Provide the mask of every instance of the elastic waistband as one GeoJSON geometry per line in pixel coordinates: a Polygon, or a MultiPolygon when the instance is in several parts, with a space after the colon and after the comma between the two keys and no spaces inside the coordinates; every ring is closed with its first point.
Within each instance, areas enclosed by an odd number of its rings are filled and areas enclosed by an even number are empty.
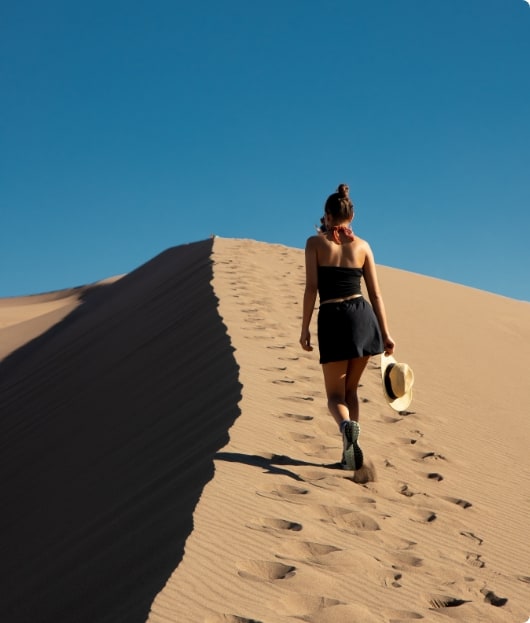
{"type": "Polygon", "coordinates": [[[364,295],[360,294],[354,294],[349,297],[337,299],[331,299],[324,301],[320,303],[320,308],[324,305],[332,303],[339,304],[341,303],[354,301],[358,299],[362,299],[364,295]]]}

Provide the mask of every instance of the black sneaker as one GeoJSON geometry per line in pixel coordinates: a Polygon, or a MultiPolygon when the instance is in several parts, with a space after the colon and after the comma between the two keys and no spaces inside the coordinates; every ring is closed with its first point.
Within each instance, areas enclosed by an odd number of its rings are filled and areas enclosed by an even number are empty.
{"type": "Polygon", "coordinates": [[[360,427],[357,421],[348,421],[343,428],[343,456],[341,462],[343,469],[357,470],[361,468],[363,464],[363,453],[357,442],[360,432],[360,427]]]}

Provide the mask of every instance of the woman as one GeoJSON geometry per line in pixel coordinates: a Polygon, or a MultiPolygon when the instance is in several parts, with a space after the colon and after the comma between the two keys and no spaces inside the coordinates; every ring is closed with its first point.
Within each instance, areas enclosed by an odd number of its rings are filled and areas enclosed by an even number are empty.
{"type": "Polygon", "coordinates": [[[395,345],[388,328],[383,301],[378,283],[374,258],[369,243],[353,234],[351,224],[354,214],[348,186],[342,183],[336,192],[329,196],[326,202],[322,233],[308,238],[305,249],[306,281],[303,304],[303,315],[300,342],[304,350],[313,351],[309,328],[318,291],[320,302],[318,321],[318,342],[329,411],[338,425],[343,438],[344,449],[341,463],[344,468],[357,470],[363,465],[363,454],[357,442],[359,434],[359,403],[357,391],[361,376],[371,356],[384,352],[391,355],[395,345]],[[371,305],[361,295],[360,277],[364,278],[371,305]]]}

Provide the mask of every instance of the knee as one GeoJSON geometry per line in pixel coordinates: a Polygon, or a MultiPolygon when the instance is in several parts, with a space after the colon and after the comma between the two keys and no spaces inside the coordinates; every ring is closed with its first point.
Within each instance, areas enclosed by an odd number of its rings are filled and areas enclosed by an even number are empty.
{"type": "Polygon", "coordinates": [[[345,403],[345,399],[344,395],[336,393],[329,393],[327,397],[328,405],[331,404],[343,404],[345,403]]]}

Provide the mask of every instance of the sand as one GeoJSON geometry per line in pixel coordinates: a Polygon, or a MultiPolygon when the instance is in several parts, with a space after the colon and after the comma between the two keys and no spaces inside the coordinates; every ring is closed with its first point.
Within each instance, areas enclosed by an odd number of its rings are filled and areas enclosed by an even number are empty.
{"type": "Polygon", "coordinates": [[[530,461],[528,454],[530,391],[525,349],[530,340],[530,304],[380,265],[378,272],[399,360],[409,363],[415,371],[414,399],[408,411],[396,414],[383,400],[378,356],[371,359],[361,385],[361,444],[370,468],[356,474],[337,469],[342,441],[326,408],[317,349],[309,354],[298,345],[304,277],[303,251],[254,241],[216,238],[170,249],[124,277],[56,293],[0,300],[0,418],[2,490],[0,608],[6,623],[85,622],[324,623],[434,621],[526,622],[530,616],[530,461]]]}

